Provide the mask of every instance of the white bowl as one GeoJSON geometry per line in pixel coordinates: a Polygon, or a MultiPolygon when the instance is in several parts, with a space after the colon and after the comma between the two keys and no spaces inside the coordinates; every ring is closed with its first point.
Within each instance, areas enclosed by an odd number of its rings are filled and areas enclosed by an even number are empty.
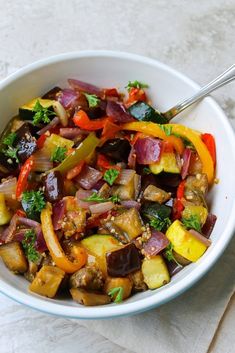
{"type": "MultiPolygon", "coordinates": [[[[120,304],[113,304],[97,307],[87,307],[79,305],[71,300],[48,299],[28,292],[28,282],[22,277],[13,274],[0,262],[0,289],[2,293],[21,303],[42,311],[66,317],[90,319],[108,318],[137,313],[160,305],[174,298],[189,288],[205,274],[222,254],[233,234],[235,222],[235,184],[234,180],[235,172],[235,138],[231,127],[225,115],[218,105],[211,98],[207,98],[192,109],[189,109],[175,120],[201,131],[211,132],[215,137],[217,145],[217,178],[219,178],[219,184],[214,186],[209,196],[212,207],[212,212],[217,215],[218,219],[212,235],[212,245],[199,261],[186,267],[182,271],[172,278],[171,282],[162,288],[137,294],[120,304]]],[[[104,51],[88,51],[75,53],[64,54],[39,61],[18,71],[0,83],[0,105],[1,129],[3,129],[8,120],[17,113],[18,107],[32,98],[41,95],[54,86],[59,85],[66,86],[66,78],[75,78],[105,87],[117,87],[124,88],[128,81],[137,79],[150,85],[149,94],[155,107],[162,111],[169,108],[181,99],[192,94],[200,87],[185,76],[166,66],[154,60],[132,54],[104,51]]]]}

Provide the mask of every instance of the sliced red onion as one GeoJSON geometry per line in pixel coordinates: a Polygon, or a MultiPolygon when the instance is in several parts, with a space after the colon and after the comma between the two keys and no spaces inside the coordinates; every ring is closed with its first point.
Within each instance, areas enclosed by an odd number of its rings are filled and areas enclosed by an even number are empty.
{"type": "Polygon", "coordinates": [[[116,184],[122,185],[126,185],[130,183],[130,182],[133,178],[136,172],[134,171],[136,170],[130,169],[124,169],[122,170],[121,170],[119,174],[117,179],[115,181],[116,184]]]}
{"type": "Polygon", "coordinates": [[[49,158],[48,154],[45,154],[45,150],[44,152],[42,148],[41,150],[40,150],[34,154],[34,159],[33,170],[39,172],[44,172],[49,170],[53,168],[53,163],[49,158]]]}
{"type": "Polygon", "coordinates": [[[39,228],[35,228],[36,236],[37,236],[35,244],[36,250],[42,253],[43,252],[47,250],[48,249],[42,232],[41,227],[39,228]]]}
{"type": "Polygon", "coordinates": [[[211,245],[211,241],[212,240],[208,239],[200,233],[193,229],[189,230],[189,232],[198,240],[206,246],[209,247],[211,245]]]}
{"type": "Polygon", "coordinates": [[[163,146],[163,144],[161,140],[152,138],[150,137],[146,137],[148,138],[139,138],[136,142],[134,146],[135,146],[137,161],[140,164],[151,164],[159,161],[160,159],[163,146]]]}
{"type": "Polygon", "coordinates": [[[14,233],[14,238],[11,240],[22,242],[22,241],[24,238],[26,232],[30,230],[30,228],[23,228],[21,229],[20,229],[14,233]]]}
{"type": "Polygon", "coordinates": [[[77,101],[78,95],[78,93],[71,89],[63,89],[60,93],[58,99],[58,100],[62,105],[65,109],[70,109],[68,108],[74,107],[77,101]]]}
{"type": "Polygon", "coordinates": [[[139,202],[132,200],[128,200],[126,201],[121,201],[121,205],[124,206],[124,207],[129,209],[130,208],[134,208],[138,210],[140,209],[141,205],[139,202]]]}
{"type": "Polygon", "coordinates": [[[15,214],[12,218],[8,227],[2,232],[1,237],[1,241],[7,243],[11,241],[12,241],[14,234],[15,231],[17,226],[18,219],[18,215],[15,214]]]}
{"type": "Polygon", "coordinates": [[[55,203],[54,204],[53,206],[52,221],[54,229],[54,230],[58,231],[57,230],[61,229],[61,223],[64,217],[65,213],[65,203],[63,199],[55,203]]]}
{"type": "Polygon", "coordinates": [[[134,185],[135,195],[135,199],[137,199],[140,193],[141,189],[141,176],[137,174],[136,174],[134,178],[134,185]]]}
{"type": "Polygon", "coordinates": [[[48,131],[49,131],[59,124],[60,120],[58,116],[57,116],[53,118],[49,124],[48,124],[36,133],[39,135],[42,135],[48,131]]]}
{"type": "Polygon", "coordinates": [[[5,180],[5,181],[0,184],[0,193],[4,194],[5,198],[7,199],[11,199],[15,197],[16,189],[17,180],[14,176],[14,178],[10,178],[5,180]]]}
{"type": "Polygon", "coordinates": [[[61,136],[68,139],[73,139],[79,136],[86,135],[88,135],[90,132],[86,130],[82,130],[78,128],[60,128],[60,136],[61,136]]]}
{"type": "Polygon", "coordinates": [[[90,208],[88,207],[90,206],[97,203],[98,202],[90,201],[83,201],[92,195],[93,191],[89,190],[84,190],[80,188],[77,192],[76,195],[77,200],[79,207],[86,209],[90,208]]]}
{"type": "Polygon", "coordinates": [[[101,188],[105,183],[106,182],[102,179],[100,179],[92,188],[93,191],[99,191],[101,188]]]}
{"type": "Polygon", "coordinates": [[[99,180],[102,178],[102,173],[99,171],[87,165],[85,165],[82,170],[78,177],[75,178],[76,182],[83,188],[87,190],[89,190],[93,188],[93,187],[97,182],[99,180]]]}
{"type": "Polygon", "coordinates": [[[208,214],[206,221],[202,228],[202,234],[207,238],[209,238],[214,228],[217,218],[217,216],[213,214],[208,214]]]}
{"type": "Polygon", "coordinates": [[[118,102],[108,100],[110,101],[107,102],[106,111],[107,116],[112,117],[114,120],[114,122],[119,122],[123,123],[132,121],[134,120],[132,116],[127,112],[123,104],[118,102]]]}
{"type": "Polygon", "coordinates": [[[90,94],[94,94],[98,96],[99,97],[104,98],[104,90],[96,86],[79,80],[73,79],[68,79],[68,82],[71,87],[76,91],[86,92],[86,93],[90,94]]]}
{"type": "Polygon", "coordinates": [[[134,146],[132,146],[132,147],[129,154],[128,159],[128,164],[129,168],[135,169],[136,167],[136,154],[134,146]]]}
{"type": "Polygon", "coordinates": [[[161,232],[154,230],[151,231],[152,234],[148,241],[144,244],[143,248],[146,254],[150,255],[148,256],[153,256],[157,254],[168,246],[170,242],[169,241],[165,234],[164,234],[161,232]]]}
{"type": "Polygon", "coordinates": [[[192,154],[192,150],[189,148],[185,148],[184,152],[183,153],[183,157],[182,155],[183,162],[181,170],[181,173],[182,179],[185,179],[188,174],[189,166],[190,166],[190,162],[192,154]]]}
{"type": "Polygon", "coordinates": [[[109,211],[113,208],[115,207],[114,203],[113,203],[110,201],[106,202],[96,204],[89,206],[89,208],[92,214],[104,213],[109,211]]]}
{"type": "Polygon", "coordinates": [[[18,217],[17,224],[22,224],[28,227],[34,228],[39,227],[41,227],[40,223],[37,222],[31,219],[19,216],[16,217],[18,217]]]}

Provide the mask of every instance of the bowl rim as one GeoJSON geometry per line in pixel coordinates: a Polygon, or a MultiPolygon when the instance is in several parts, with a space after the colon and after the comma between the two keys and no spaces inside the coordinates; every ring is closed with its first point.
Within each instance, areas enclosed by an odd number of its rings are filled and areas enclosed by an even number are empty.
{"type": "MultiPolygon", "coordinates": [[[[96,307],[82,307],[69,306],[62,304],[58,304],[52,300],[45,299],[39,296],[28,293],[24,293],[9,284],[5,283],[3,279],[0,279],[0,292],[19,303],[46,313],[57,315],[61,317],[83,319],[97,319],[112,318],[136,314],[159,306],[175,298],[194,285],[202,276],[206,274],[222,254],[227,246],[233,235],[235,228],[235,218],[230,217],[222,236],[220,237],[212,251],[200,264],[200,265],[171,287],[164,287],[164,290],[157,292],[151,296],[130,303],[124,302],[120,305],[112,305],[96,307]]],[[[157,67],[172,74],[173,76],[177,77],[197,91],[200,86],[183,74],[176,70],[156,60],[144,56],[120,51],[98,50],[86,50],[84,51],[74,51],[44,58],[22,68],[11,74],[0,82],[0,94],[2,89],[23,76],[47,65],[53,64],[73,59],[78,59],[86,57],[97,57],[125,59],[157,67]]],[[[223,123],[229,142],[234,145],[234,149],[230,152],[235,163],[235,134],[225,114],[218,104],[211,97],[204,98],[210,106],[218,113],[219,120],[223,123]]],[[[230,213],[235,212],[235,199],[230,213]]]]}

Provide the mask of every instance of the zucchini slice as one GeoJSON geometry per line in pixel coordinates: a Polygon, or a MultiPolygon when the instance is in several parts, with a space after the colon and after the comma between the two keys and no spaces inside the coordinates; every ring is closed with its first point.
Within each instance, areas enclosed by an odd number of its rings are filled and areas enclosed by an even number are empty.
{"type": "Polygon", "coordinates": [[[178,174],[180,173],[180,169],[177,163],[176,158],[174,153],[168,152],[166,152],[162,154],[162,155],[159,162],[157,163],[151,164],[149,167],[152,173],[154,174],[158,174],[164,171],[164,172],[178,174]]]}
{"type": "Polygon", "coordinates": [[[19,108],[19,115],[21,119],[26,120],[32,120],[35,113],[34,114],[33,109],[37,101],[45,108],[49,108],[52,112],[53,110],[54,112],[53,105],[55,102],[54,100],[47,99],[43,99],[39,97],[37,98],[35,98],[27,103],[23,105],[19,108]]]}

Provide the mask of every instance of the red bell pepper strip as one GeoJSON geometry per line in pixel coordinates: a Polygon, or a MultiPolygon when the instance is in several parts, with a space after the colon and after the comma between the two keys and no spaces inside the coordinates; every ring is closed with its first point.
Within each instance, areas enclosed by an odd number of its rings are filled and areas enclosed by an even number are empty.
{"type": "Polygon", "coordinates": [[[37,142],[37,146],[39,149],[43,148],[45,141],[48,136],[45,134],[43,134],[38,138],[37,142]]]}
{"type": "Polygon", "coordinates": [[[119,98],[120,96],[120,95],[117,90],[116,88],[108,88],[110,89],[106,89],[104,90],[106,98],[107,97],[115,97],[119,98]]]}
{"type": "Polygon", "coordinates": [[[173,216],[174,220],[179,219],[180,219],[182,215],[182,211],[184,210],[184,206],[182,202],[182,198],[184,197],[185,185],[185,181],[182,181],[179,185],[177,189],[176,199],[174,203],[173,212],[173,216]]]}
{"type": "Polygon", "coordinates": [[[209,152],[212,158],[214,165],[216,165],[216,146],[214,136],[208,133],[203,133],[201,137],[209,152]]]}
{"type": "Polygon", "coordinates": [[[102,154],[98,154],[97,162],[97,166],[100,170],[104,172],[109,169],[115,169],[119,171],[120,171],[121,168],[118,166],[111,164],[109,160],[102,154]]]}
{"type": "Polygon", "coordinates": [[[129,92],[129,96],[127,101],[126,102],[127,105],[134,103],[138,101],[143,101],[145,102],[147,100],[145,91],[143,89],[139,88],[132,87],[129,92]]]}
{"type": "Polygon", "coordinates": [[[121,127],[115,124],[109,120],[107,120],[104,125],[104,126],[101,137],[101,146],[106,140],[111,139],[116,137],[116,133],[120,131],[121,129],[121,127]]]}
{"type": "Polygon", "coordinates": [[[81,110],[80,110],[74,115],[73,120],[74,124],[80,128],[86,130],[93,131],[103,129],[107,120],[111,121],[111,118],[107,117],[99,119],[92,120],[90,119],[89,118],[85,111],[81,110]]]}
{"type": "Polygon", "coordinates": [[[25,191],[27,189],[28,185],[28,177],[33,168],[34,162],[33,156],[30,156],[25,162],[21,169],[18,179],[16,189],[16,199],[18,199],[19,200],[24,190],[25,191]]]}

